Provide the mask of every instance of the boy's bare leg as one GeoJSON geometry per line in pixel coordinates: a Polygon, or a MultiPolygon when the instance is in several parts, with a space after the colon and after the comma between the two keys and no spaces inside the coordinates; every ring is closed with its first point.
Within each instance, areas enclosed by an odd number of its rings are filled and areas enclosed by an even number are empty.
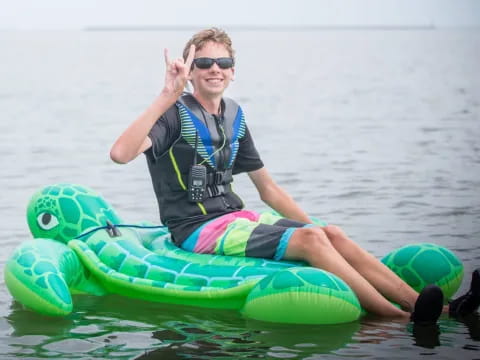
{"type": "Polygon", "coordinates": [[[363,308],[370,312],[381,316],[395,318],[409,319],[411,314],[396,307],[392,304],[353,267],[347,261],[334,247],[323,230],[315,227],[309,228],[302,228],[295,230],[289,242],[285,255],[285,259],[306,261],[312,266],[328,271],[338,276],[346,282],[356,294],[363,308]]]}

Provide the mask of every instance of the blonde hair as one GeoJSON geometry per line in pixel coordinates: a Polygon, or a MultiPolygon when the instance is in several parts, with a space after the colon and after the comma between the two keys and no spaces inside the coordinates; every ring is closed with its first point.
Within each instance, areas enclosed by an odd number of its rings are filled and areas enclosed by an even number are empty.
{"type": "Polygon", "coordinates": [[[213,42],[224,45],[229,53],[230,57],[234,58],[235,51],[232,47],[232,42],[230,38],[224,30],[214,27],[202,30],[193,35],[191,39],[187,43],[183,51],[183,57],[186,62],[191,44],[196,46],[196,50],[200,50],[204,47],[207,42],[213,42]]]}

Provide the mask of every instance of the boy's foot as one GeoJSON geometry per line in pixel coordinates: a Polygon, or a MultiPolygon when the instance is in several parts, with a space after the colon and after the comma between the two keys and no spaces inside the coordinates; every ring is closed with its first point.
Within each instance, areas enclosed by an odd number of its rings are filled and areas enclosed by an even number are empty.
{"type": "Polygon", "coordinates": [[[441,314],[443,306],[443,294],[442,289],[435,285],[427,285],[421,292],[415,304],[414,310],[411,315],[411,320],[417,325],[431,325],[436,323],[441,314]]]}
{"type": "Polygon", "coordinates": [[[449,304],[449,315],[453,317],[462,317],[470,314],[475,312],[479,308],[480,304],[480,268],[475,270],[472,274],[472,278],[470,287],[469,291],[465,294],[456,299],[452,300],[449,304]]]}

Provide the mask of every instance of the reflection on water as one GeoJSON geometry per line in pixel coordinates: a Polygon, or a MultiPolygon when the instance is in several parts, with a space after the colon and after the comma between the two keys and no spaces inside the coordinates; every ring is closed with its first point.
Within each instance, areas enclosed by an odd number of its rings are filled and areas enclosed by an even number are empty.
{"type": "Polygon", "coordinates": [[[164,356],[168,354],[186,355],[193,358],[219,358],[227,356],[237,357],[239,352],[250,357],[261,356],[284,357],[288,354],[296,357],[306,353],[325,354],[343,348],[354,341],[353,337],[361,327],[359,322],[338,325],[320,326],[307,326],[272,324],[244,319],[238,312],[201,309],[171,305],[155,304],[113,296],[98,297],[79,296],[75,299],[78,310],[66,319],[50,319],[13,305],[7,320],[13,329],[11,336],[16,339],[11,343],[22,347],[22,352],[15,355],[22,355],[27,347],[39,356],[58,356],[70,354],[73,350],[93,356],[110,355],[118,351],[136,356],[142,349],[150,349],[137,358],[143,359],[154,358],[160,354],[164,356]]]}
{"type": "MultiPolygon", "coordinates": [[[[464,263],[467,274],[480,265],[480,125],[480,81],[478,63],[480,48],[478,30],[442,30],[434,31],[376,31],[232,32],[238,54],[237,79],[227,94],[241,102],[258,148],[273,177],[313,216],[342,226],[352,237],[378,258],[410,242],[433,242],[453,250],[464,263]],[[258,59],[275,59],[260,68],[258,59]]],[[[145,221],[158,222],[158,211],[144,159],[123,166],[114,165],[107,156],[111,143],[153,98],[163,77],[162,47],[169,47],[172,53],[179,53],[190,32],[25,32],[0,32],[2,63],[0,70],[0,147],[1,225],[0,275],[9,255],[20,242],[31,238],[25,222],[25,209],[30,195],[44,185],[57,182],[78,182],[99,191],[128,223],[145,221]]],[[[62,319],[51,319],[26,310],[12,301],[0,276],[0,359],[21,358],[141,359],[158,358],[290,358],[294,359],[365,358],[405,359],[429,356],[438,359],[479,358],[480,322],[478,315],[459,320],[442,317],[438,327],[424,328],[367,317],[356,323],[331,326],[302,326],[270,324],[245,319],[237,312],[148,303],[117,296],[75,296],[75,312],[62,319]]],[[[264,208],[246,176],[235,178],[235,188],[250,209],[264,208]]],[[[469,285],[465,279],[460,292],[469,285]]]]}
{"type": "Polygon", "coordinates": [[[412,327],[413,336],[415,340],[415,345],[427,348],[434,348],[440,345],[440,338],[439,340],[440,333],[440,329],[438,324],[428,325],[420,325],[414,324],[412,327]]]}
{"type": "Polygon", "coordinates": [[[454,353],[456,335],[461,335],[465,350],[478,351],[479,347],[475,342],[480,340],[480,321],[478,313],[460,320],[453,320],[443,316],[439,324],[434,326],[421,326],[381,320],[368,316],[357,322],[345,324],[319,326],[272,324],[243,318],[238,312],[195,308],[146,302],[113,295],[103,297],[75,296],[77,311],[65,318],[53,319],[31,312],[14,303],[6,320],[11,327],[8,356],[22,357],[26,356],[60,358],[70,358],[77,354],[88,354],[89,358],[179,359],[184,358],[206,359],[245,358],[291,358],[368,357],[372,355],[389,358],[396,358],[397,354],[391,354],[392,347],[404,347],[411,356],[425,354],[426,349],[438,355],[454,353]]]}

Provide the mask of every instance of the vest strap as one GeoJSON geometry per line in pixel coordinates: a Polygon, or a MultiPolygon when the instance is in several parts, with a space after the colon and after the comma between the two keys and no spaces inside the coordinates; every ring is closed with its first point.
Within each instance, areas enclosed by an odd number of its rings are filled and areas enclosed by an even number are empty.
{"type": "Polygon", "coordinates": [[[232,169],[228,169],[224,171],[218,171],[212,172],[207,174],[207,186],[206,190],[209,197],[215,197],[224,194],[227,190],[226,186],[233,181],[232,169]]]}
{"type": "Polygon", "coordinates": [[[207,186],[206,190],[208,197],[214,197],[219,196],[225,193],[226,191],[225,186],[223,185],[210,185],[212,186],[207,186]]]}
{"type": "Polygon", "coordinates": [[[224,185],[228,184],[233,181],[232,170],[233,169],[226,169],[228,170],[221,171],[217,171],[209,173],[207,173],[207,185],[224,185]]]}

